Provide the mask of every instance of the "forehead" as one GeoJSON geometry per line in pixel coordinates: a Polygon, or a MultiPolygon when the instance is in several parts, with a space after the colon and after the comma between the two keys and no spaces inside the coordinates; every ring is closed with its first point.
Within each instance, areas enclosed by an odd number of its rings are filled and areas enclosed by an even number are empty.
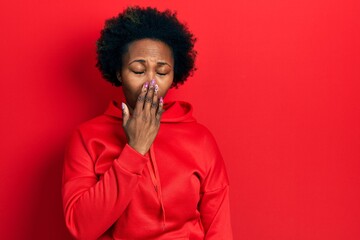
{"type": "Polygon", "coordinates": [[[169,46],[164,43],[160,41],[148,39],[141,39],[143,40],[138,40],[133,42],[129,45],[127,53],[125,53],[124,57],[127,57],[129,61],[139,58],[153,60],[158,61],[162,60],[171,63],[173,62],[173,59],[172,52],[169,46]]]}

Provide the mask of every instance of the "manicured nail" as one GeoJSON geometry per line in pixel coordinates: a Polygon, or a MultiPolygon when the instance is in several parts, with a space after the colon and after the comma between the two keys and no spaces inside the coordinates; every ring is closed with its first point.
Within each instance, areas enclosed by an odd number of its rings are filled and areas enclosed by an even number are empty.
{"type": "Polygon", "coordinates": [[[144,87],[146,90],[148,88],[149,84],[148,82],[145,82],[144,87]]]}
{"type": "Polygon", "coordinates": [[[125,110],[125,103],[122,102],[122,110],[125,110]]]}
{"type": "Polygon", "coordinates": [[[163,97],[160,97],[160,101],[159,99],[161,105],[162,103],[163,105],[163,97]]]}
{"type": "Polygon", "coordinates": [[[154,92],[155,90],[155,93],[157,93],[159,88],[157,84],[155,86],[154,92]]]}
{"type": "Polygon", "coordinates": [[[151,86],[155,85],[155,79],[152,79],[150,83],[150,87],[151,86]]]}

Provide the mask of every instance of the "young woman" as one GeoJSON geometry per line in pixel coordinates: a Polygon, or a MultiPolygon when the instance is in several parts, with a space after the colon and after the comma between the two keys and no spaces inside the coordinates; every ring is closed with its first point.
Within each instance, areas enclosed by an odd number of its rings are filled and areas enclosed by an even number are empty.
{"type": "Polygon", "coordinates": [[[195,38],[185,25],[178,21],[175,14],[169,11],[161,12],[154,8],[129,7],[117,16],[107,21],[97,44],[98,66],[104,78],[116,86],[121,86],[125,97],[125,102],[120,103],[112,101],[105,113],[79,126],[73,135],[66,151],[63,179],[63,199],[66,224],[71,233],[78,239],[185,239],[197,240],[204,239],[232,240],[229,207],[229,185],[224,163],[214,139],[209,131],[193,118],[191,104],[182,101],[168,102],[163,100],[169,89],[185,82],[187,78],[194,70],[194,62],[196,55],[194,48],[195,38]]]}

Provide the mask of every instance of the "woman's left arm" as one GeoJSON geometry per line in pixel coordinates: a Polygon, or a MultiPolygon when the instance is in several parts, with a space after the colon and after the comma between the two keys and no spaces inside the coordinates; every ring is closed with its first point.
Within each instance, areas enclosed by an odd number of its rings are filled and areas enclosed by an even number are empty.
{"type": "Polygon", "coordinates": [[[205,240],[232,240],[232,233],[230,217],[229,202],[229,186],[222,187],[223,188],[204,193],[201,200],[200,210],[201,218],[205,233],[205,240]]]}
{"type": "Polygon", "coordinates": [[[206,155],[209,161],[207,174],[202,183],[201,190],[201,198],[199,208],[202,224],[204,228],[206,240],[232,240],[233,238],[232,233],[229,200],[229,183],[225,165],[217,145],[211,134],[206,141],[206,155]]]}

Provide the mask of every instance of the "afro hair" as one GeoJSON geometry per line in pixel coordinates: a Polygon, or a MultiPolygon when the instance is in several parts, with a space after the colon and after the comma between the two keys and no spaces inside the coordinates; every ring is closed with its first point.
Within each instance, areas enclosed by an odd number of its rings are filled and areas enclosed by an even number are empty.
{"type": "Polygon", "coordinates": [[[174,75],[173,86],[177,87],[179,84],[183,84],[189,76],[191,76],[195,70],[195,63],[196,53],[194,46],[196,39],[185,24],[179,22],[175,13],[168,10],[161,12],[154,8],[149,7],[143,8],[137,6],[127,8],[116,17],[106,20],[104,28],[101,32],[100,37],[97,42],[97,61],[96,65],[104,78],[115,86],[121,86],[121,82],[118,81],[116,73],[122,66],[122,57],[128,49],[129,44],[135,41],[147,38],[161,41],[168,45],[172,51],[174,59],[174,75]]]}

